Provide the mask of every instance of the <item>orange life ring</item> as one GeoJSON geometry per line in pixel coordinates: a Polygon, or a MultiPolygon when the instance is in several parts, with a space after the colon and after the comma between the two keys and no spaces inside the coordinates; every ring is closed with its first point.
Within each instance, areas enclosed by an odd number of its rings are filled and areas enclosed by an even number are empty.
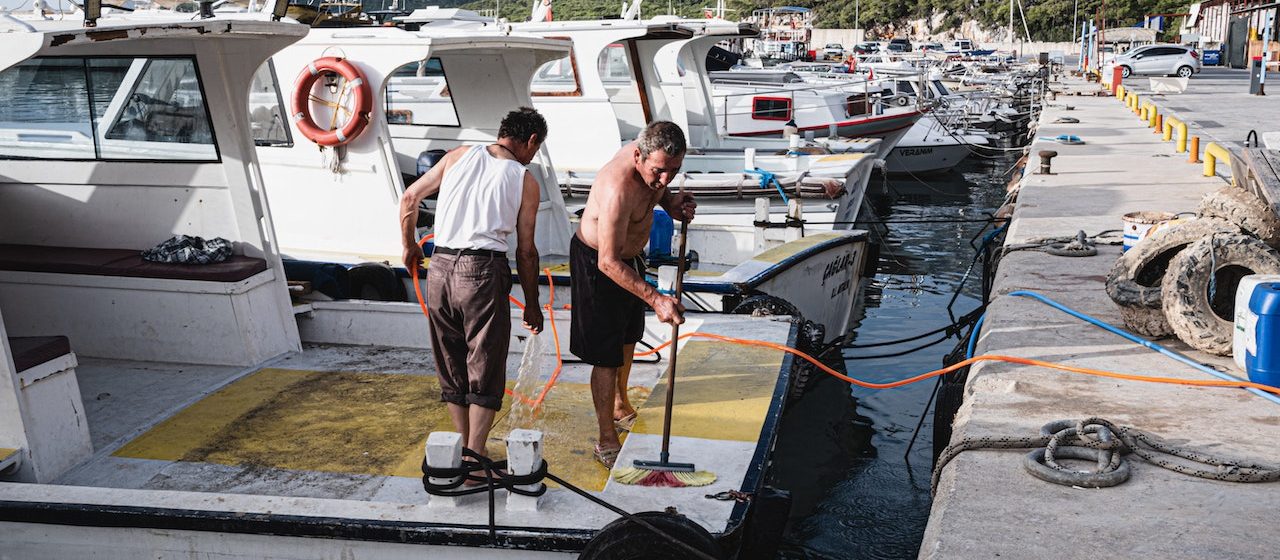
{"type": "Polygon", "coordinates": [[[322,146],[341,146],[356,138],[369,123],[373,104],[372,90],[362,73],[347,60],[335,57],[326,57],[315,60],[303,69],[296,81],[293,93],[293,118],[301,134],[313,142],[322,146]],[[337,100],[329,102],[335,111],[334,125],[329,128],[323,128],[316,123],[311,113],[311,93],[314,86],[321,77],[327,73],[337,74],[347,82],[337,100]],[[337,114],[346,110],[340,106],[343,94],[349,89],[353,96],[352,105],[354,112],[341,127],[337,127],[337,114]]]}

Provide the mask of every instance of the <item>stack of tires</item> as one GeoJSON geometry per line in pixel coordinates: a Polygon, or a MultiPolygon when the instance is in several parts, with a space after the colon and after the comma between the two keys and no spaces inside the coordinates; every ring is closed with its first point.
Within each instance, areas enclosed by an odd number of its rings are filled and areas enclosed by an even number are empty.
{"type": "Polygon", "coordinates": [[[1241,278],[1250,274],[1280,274],[1280,219],[1267,203],[1240,187],[1226,187],[1206,196],[1201,203],[1197,219],[1172,223],[1159,229],[1123,254],[1113,268],[1106,282],[1107,293],[1119,307],[1126,327],[1135,333],[1150,337],[1175,336],[1198,350],[1220,355],[1230,354],[1232,346],[1235,291],[1241,278]]]}

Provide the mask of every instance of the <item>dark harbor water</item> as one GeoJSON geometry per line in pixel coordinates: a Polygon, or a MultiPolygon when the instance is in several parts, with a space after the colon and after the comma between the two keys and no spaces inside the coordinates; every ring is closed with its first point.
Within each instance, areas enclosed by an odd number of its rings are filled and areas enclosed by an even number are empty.
{"type": "MultiPolygon", "coordinates": [[[[790,404],[783,418],[771,479],[772,485],[792,492],[794,504],[781,558],[916,558],[932,504],[929,489],[933,440],[932,413],[924,414],[935,385],[932,380],[896,389],[877,390],[854,387],[819,372],[804,396],[790,404]],[[907,449],[923,413],[923,421],[913,446],[907,449]]],[[[885,245],[875,278],[864,295],[865,315],[857,326],[855,344],[860,345],[902,338],[942,327],[979,306],[982,297],[979,269],[969,278],[949,314],[947,307],[975,252],[969,241],[985,227],[982,223],[886,224],[885,245]]],[[[952,173],[918,177],[873,178],[870,197],[877,213],[882,220],[981,218],[1000,207],[1015,156],[986,158],[973,155],[952,173]]],[[[899,357],[859,358],[900,352],[941,337],[935,336],[912,342],[873,348],[847,348],[842,351],[847,373],[856,378],[877,382],[892,381],[941,367],[943,357],[957,345],[957,338],[899,357]]]]}

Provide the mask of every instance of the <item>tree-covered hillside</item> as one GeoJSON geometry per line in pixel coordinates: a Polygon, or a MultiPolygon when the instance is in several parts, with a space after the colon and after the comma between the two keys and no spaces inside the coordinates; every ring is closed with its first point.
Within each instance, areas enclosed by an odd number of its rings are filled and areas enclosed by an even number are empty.
{"type": "MultiPolygon", "coordinates": [[[[1009,0],[920,0],[913,2],[898,0],[727,0],[731,19],[743,19],[755,9],[772,6],[793,5],[814,9],[816,28],[866,28],[870,37],[905,35],[911,33],[910,22],[922,20],[932,23],[916,30],[922,34],[934,35],[957,31],[963,20],[975,21],[987,29],[1002,29],[1008,26],[1009,0]]],[[[1034,41],[1062,41],[1071,40],[1073,15],[1077,0],[1022,0],[1027,24],[1034,41]]],[[[1140,23],[1145,15],[1183,13],[1187,8],[1190,0],[1107,0],[1105,16],[1109,27],[1130,26],[1140,23]]],[[[553,0],[553,11],[556,20],[616,17],[622,10],[622,0],[553,0]]],[[[408,6],[436,5],[481,10],[493,10],[501,3],[501,15],[512,21],[526,21],[531,9],[531,1],[479,0],[408,0],[408,6]]],[[[644,17],[673,12],[681,16],[699,17],[704,9],[715,6],[714,0],[650,0],[641,5],[644,17]]],[[[1078,0],[1079,20],[1091,18],[1103,4],[1103,0],[1078,0]]],[[[1015,21],[1019,36],[1023,33],[1021,19],[1015,8],[1015,21]]],[[[1168,21],[1166,27],[1180,23],[1176,17],[1168,21]]],[[[365,0],[369,3],[389,0],[365,0]]]]}

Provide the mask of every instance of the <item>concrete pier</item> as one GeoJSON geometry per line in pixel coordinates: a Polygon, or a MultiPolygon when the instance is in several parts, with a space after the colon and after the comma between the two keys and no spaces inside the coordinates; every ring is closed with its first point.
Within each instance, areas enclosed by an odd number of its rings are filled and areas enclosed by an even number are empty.
{"type": "MultiPolygon", "coordinates": [[[[1026,451],[975,450],[962,453],[943,471],[920,552],[920,558],[1274,558],[1280,555],[1280,536],[1276,517],[1280,501],[1280,483],[1243,484],[1213,481],[1179,474],[1129,456],[1133,471],[1130,481],[1108,489],[1085,489],[1051,484],[1029,476],[1021,464],[1026,451]]],[[[1123,213],[1140,210],[1194,212],[1202,195],[1226,184],[1220,177],[1203,178],[1200,165],[1191,164],[1114,97],[1058,96],[1043,112],[1038,138],[1074,133],[1086,141],[1085,145],[1063,145],[1038,139],[1033,148],[1006,243],[1119,229],[1123,213]],[[1038,151],[1057,150],[1052,175],[1039,175],[1038,151]],[[1079,124],[1053,124],[1060,117],[1075,117],[1079,124]]],[[[954,426],[953,442],[966,437],[1035,435],[1048,421],[1098,416],[1161,436],[1172,443],[1212,453],[1280,465],[1280,406],[1240,389],[1187,387],[1099,378],[1006,363],[986,362],[974,365],[954,426]]],[[[1123,325],[1118,310],[1104,292],[1105,277],[1120,252],[1119,246],[1100,246],[1097,257],[1067,258],[1034,251],[1011,252],[1002,261],[976,354],[1002,354],[1120,372],[1192,379],[1211,377],[1032,300],[1006,295],[1015,290],[1032,290],[1116,325],[1123,325]]],[[[1197,353],[1173,339],[1158,341],[1243,378],[1228,359],[1197,353]]],[[[1064,89],[1097,91],[1098,85],[1074,82],[1064,89]]]]}

